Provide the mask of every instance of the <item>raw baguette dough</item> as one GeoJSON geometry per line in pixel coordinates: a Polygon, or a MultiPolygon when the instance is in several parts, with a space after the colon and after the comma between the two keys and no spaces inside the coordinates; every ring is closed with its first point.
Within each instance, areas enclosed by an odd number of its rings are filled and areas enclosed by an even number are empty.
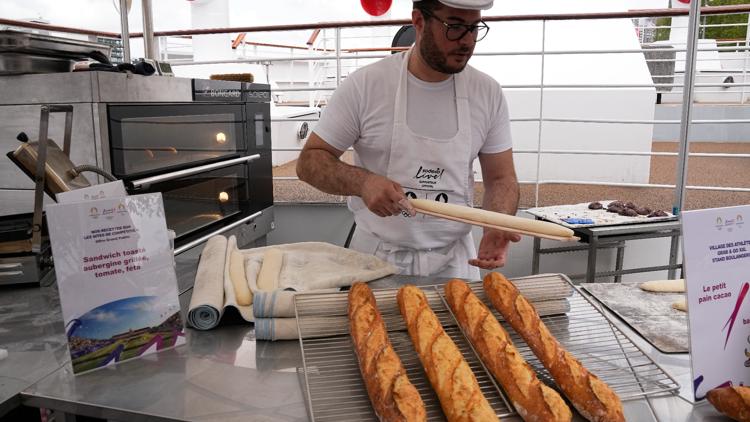
{"type": "Polygon", "coordinates": [[[682,299],[671,304],[672,308],[673,308],[680,311],[687,312],[687,308],[686,299],[682,299]]]}
{"type": "Polygon", "coordinates": [[[513,328],[525,341],[551,375],[562,391],[582,416],[593,422],[625,422],[621,400],[611,388],[588,370],[554,338],[533,307],[511,282],[501,274],[493,272],[485,276],[483,285],[484,290],[493,305],[513,328]]]}
{"type": "Polygon", "coordinates": [[[684,279],[676,279],[674,280],[657,280],[645,282],[639,285],[642,290],[651,292],[674,293],[684,293],[686,290],[685,283],[684,279]]]}
{"type": "Polygon", "coordinates": [[[418,210],[423,210],[487,224],[504,227],[553,236],[566,237],[570,237],[574,235],[573,231],[565,227],[552,223],[527,219],[491,211],[464,206],[423,199],[411,199],[412,205],[418,210]]]}
{"type": "Polygon", "coordinates": [[[750,421],[750,387],[742,386],[730,386],[713,389],[707,392],[707,400],[718,410],[724,414],[738,421],[750,421]]]}
{"type": "Polygon", "coordinates": [[[279,279],[283,262],[283,251],[278,248],[270,248],[264,252],[261,268],[256,281],[258,289],[264,291],[272,291],[277,289],[279,285],[279,279]]]}
{"type": "Polygon", "coordinates": [[[375,297],[366,283],[358,282],[352,286],[348,296],[348,313],[352,340],[368,395],[378,418],[382,421],[397,422],[426,421],[426,410],[418,391],[409,380],[401,361],[390,343],[382,317],[377,307],[375,297]]]}
{"type": "Polygon", "coordinates": [[[409,335],[431,385],[436,393],[448,422],[483,422],[499,420],[487,400],[483,395],[474,374],[458,348],[445,331],[437,317],[430,307],[425,294],[418,288],[412,285],[407,285],[399,289],[397,296],[398,305],[407,327],[409,335]]]}
{"type": "Polygon", "coordinates": [[[462,328],[485,364],[500,383],[514,406],[525,421],[566,422],[571,420],[573,414],[558,393],[540,382],[534,371],[518,352],[507,333],[491,312],[464,281],[453,279],[444,286],[446,300],[462,328]]]}
{"type": "Polygon", "coordinates": [[[229,275],[233,286],[237,304],[243,306],[248,306],[252,304],[252,293],[248,286],[247,280],[245,275],[244,260],[244,255],[236,249],[231,252],[229,267],[229,275]]]}

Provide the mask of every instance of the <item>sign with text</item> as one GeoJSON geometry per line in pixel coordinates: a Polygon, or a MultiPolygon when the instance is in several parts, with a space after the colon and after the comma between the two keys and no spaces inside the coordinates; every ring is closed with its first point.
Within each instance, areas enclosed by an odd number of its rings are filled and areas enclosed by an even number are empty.
{"type": "Polygon", "coordinates": [[[56,199],[58,203],[65,203],[86,201],[102,199],[123,197],[127,196],[122,180],[117,180],[112,182],[72,190],[56,194],[56,199]]]}
{"type": "Polygon", "coordinates": [[[165,220],[161,193],[149,194],[52,205],[46,207],[47,218],[63,317],[74,373],[80,373],[184,343],[184,328],[180,313],[176,275],[165,220]]]}
{"type": "Polygon", "coordinates": [[[686,277],[691,359],[694,395],[697,400],[703,399],[708,391],[719,386],[734,385],[750,385],[750,299],[747,295],[750,284],[750,228],[744,221],[750,217],[750,205],[682,212],[683,248],[686,277]]]}

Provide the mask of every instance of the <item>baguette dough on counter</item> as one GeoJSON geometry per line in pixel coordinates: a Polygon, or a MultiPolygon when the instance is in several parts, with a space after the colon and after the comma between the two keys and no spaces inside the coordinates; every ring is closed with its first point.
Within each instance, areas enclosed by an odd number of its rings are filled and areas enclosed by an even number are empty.
{"type": "Polygon", "coordinates": [[[680,300],[675,302],[671,305],[672,307],[673,308],[680,311],[687,312],[687,308],[686,299],[684,299],[684,298],[680,300]]]}
{"type": "Polygon", "coordinates": [[[640,284],[639,286],[642,290],[651,292],[668,293],[684,293],[686,290],[685,282],[684,279],[677,279],[673,280],[657,280],[645,282],[640,284]]]}

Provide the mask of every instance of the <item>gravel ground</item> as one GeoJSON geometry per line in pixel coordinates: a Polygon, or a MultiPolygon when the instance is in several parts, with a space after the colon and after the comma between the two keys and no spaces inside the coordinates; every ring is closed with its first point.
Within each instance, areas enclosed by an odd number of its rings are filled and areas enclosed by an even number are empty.
{"type": "MultiPolygon", "coordinates": [[[[548,184],[539,186],[538,197],[538,206],[569,204],[614,199],[633,202],[642,205],[671,211],[675,198],[674,189],[654,188],[618,187],[591,185],[548,184]]],[[[687,186],[750,187],[750,158],[700,157],[691,157],[688,161],[687,186]]],[[[344,203],[345,197],[325,194],[298,180],[274,180],[275,201],[281,203],[344,203]]],[[[739,192],[689,189],[685,195],[685,210],[750,204],[750,192],[739,192]]],[[[651,158],[650,180],[651,184],[675,184],[677,158],[656,156],[651,158]]],[[[750,143],[691,142],[690,152],[730,153],[750,154],[750,143]]],[[[520,207],[527,208],[535,206],[536,189],[535,185],[522,185],[520,207]]],[[[276,167],[272,170],[275,177],[296,177],[295,167],[296,160],[276,167]]],[[[653,152],[677,152],[679,147],[678,142],[654,142],[652,148],[653,152]]],[[[480,205],[483,189],[480,182],[475,187],[475,197],[480,205]]],[[[346,153],[344,159],[351,163],[351,153],[346,153]]]]}

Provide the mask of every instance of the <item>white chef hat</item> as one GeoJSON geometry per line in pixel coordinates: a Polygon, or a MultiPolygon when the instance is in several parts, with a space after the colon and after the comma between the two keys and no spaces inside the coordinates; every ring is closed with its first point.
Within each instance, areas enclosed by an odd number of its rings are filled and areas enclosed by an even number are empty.
{"type": "MultiPolygon", "coordinates": [[[[460,9],[486,10],[491,8],[494,0],[437,0],[441,3],[447,6],[460,9]]],[[[413,0],[413,2],[417,2],[421,0],[413,0]]]]}

